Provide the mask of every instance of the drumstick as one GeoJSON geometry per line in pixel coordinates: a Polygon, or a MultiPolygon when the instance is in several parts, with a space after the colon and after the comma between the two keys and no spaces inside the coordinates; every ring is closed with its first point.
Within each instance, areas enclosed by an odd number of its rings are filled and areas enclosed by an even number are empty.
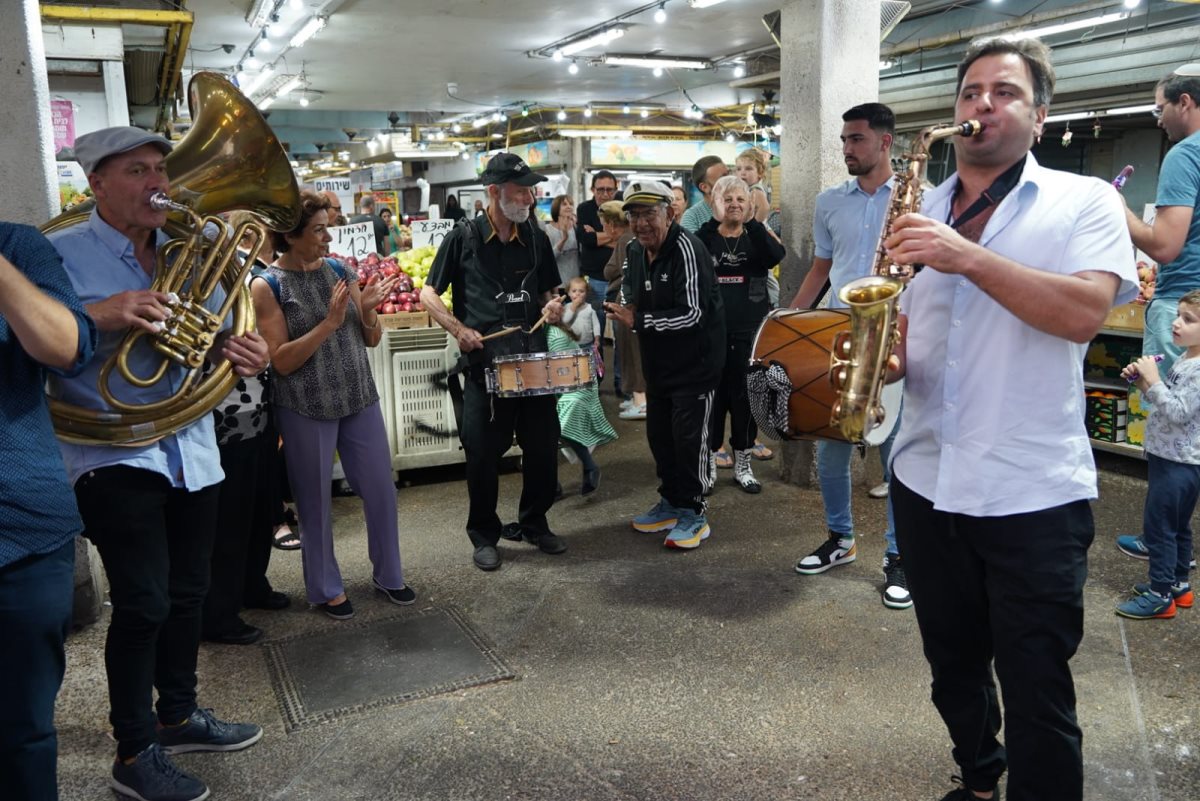
{"type": "Polygon", "coordinates": [[[482,337],[480,341],[486,341],[513,333],[522,330],[518,327],[509,327],[482,337]]]}
{"type": "Polygon", "coordinates": [[[529,332],[530,333],[536,332],[546,321],[548,317],[549,312],[547,311],[542,314],[542,315],[538,321],[533,325],[529,332]]]}

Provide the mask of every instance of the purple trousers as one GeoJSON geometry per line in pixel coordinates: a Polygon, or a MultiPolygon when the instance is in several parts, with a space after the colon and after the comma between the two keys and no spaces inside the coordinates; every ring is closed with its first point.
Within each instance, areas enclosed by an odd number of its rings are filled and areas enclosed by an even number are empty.
{"type": "Polygon", "coordinates": [[[284,451],[291,487],[301,522],[302,562],[308,602],[315,604],[325,603],[345,591],[334,552],[331,512],[332,469],[336,450],[351,488],[362,499],[368,539],[368,554],[373,567],[373,577],[382,588],[397,589],[404,586],[399,547],[397,503],[386,431],[379,402],[357,413],[334,420],[319,420],[276,406],[278,427],[285,443],[284,451]]]}

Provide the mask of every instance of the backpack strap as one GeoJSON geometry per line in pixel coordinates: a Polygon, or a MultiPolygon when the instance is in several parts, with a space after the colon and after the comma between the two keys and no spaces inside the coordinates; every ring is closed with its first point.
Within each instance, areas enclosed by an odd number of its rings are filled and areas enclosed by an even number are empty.
{"type": "Polygon", "coordinates": [[[326,257],[324,261],[335,273],[340,280],[346,280],[346,267],[339,261],[330,257],[326,257]]]}

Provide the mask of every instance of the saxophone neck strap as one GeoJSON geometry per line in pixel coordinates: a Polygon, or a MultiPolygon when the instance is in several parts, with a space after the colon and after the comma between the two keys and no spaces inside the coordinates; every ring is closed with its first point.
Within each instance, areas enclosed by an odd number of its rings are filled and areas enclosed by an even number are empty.
{"type": "Polygon", "coordinates": [[[954,205],[963,190],[961,180],[956,186],[946,222],[971,241],[978,243],[984,227],[994,210],[1019,182],[1027,159],[1023,157],[995,179],[991,185],[956,219],[953,215],[954,205]]]}

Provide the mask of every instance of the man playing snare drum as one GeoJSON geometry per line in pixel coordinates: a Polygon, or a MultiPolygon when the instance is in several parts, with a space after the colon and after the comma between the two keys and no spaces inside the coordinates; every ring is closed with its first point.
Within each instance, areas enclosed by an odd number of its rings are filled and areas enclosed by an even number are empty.
{"type": "Polygon", "coordinates": [[[502,152],[492,157],[480,179],[487,188],[489,203],[485,214],[458,223],[441,244],[420,299],[437,323],[454,335],[462,352],[471,358],[465,387],[460,437],[466,454],[469,501],[467,532],[474,547],[473,563],[483,571],[496,570],[502,562],[497,546],[503,528],[497,512],[499,461],[516,437],[522,451],[523,488],[517,516],[521,537],[549,554],[562,554],[568,546],[550,530],[546,515],[556,496],[558,426],[553,394],[505,397],[488,394],[484,371],[498,357],[547,351],[544,330],[529,332],[544,313],[548,324],[561,320],[562,303],[550,293],[560,283],[555,256],[547,235],[528,219],[534,185],[546,179],[513,154],[502,152]],[[453,287],[453,314],[442,302],[439,295],[453,287]],[[484,336],[508,328],[521,330],[485,341],[484,336]]]}

